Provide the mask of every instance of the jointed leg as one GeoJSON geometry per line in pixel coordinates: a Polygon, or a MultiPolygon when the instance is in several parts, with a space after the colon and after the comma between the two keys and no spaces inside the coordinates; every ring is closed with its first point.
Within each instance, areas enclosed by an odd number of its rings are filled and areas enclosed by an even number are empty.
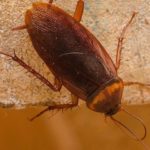
{"type": "Polygon", "coordinates": [[[117,50],[116,59],[116,69],[118,70],[120,66],[121,56],[123,42],[125,34],[129,26],[132,22],[134,18],[137,13],[135,12],[133,12],[131,19],[129,21],[123,29],[120,36],[118,40],[117,50]]]}
{"type": "MultiPolygon", "coordinates": [[[[134,82],[130,81],[132,82],[124,82],[124,86],[137,86],[135,85],[139,86],[140,93],[142,97],[144,97],[143,92],[142,88],[143,90],[143,88],[149,90],[150,90],[150,84],[143,83],[139,82],[134,82]]],[[[140,101],[143,103],[144,103],[144,100],[140,101]]]]}
{"type": "Polygon", "coordinates": [[[81,21],[84,9],[84,1],[82,0],[78,0],[78,1],[74,15],[74,19],[78,21],[79,23],[81,21]]]}
{"type": "Polygon", "coordinates": [[[140,89],[141,96],[143,97],[143,90],[142,89],[144,88],[149,89],[150,88],[150,84],[143,83],[139,82],[134,82],[130,81],[132,82],[124,82],[124,86],[134,86],[138,85],[140,89]]]}
{"type": "Polygon", "coordinates": [[[32,121],[43,114],[48,111],[55,110],[62,110],[72,108],[78,105],[78,97],[74,95],[70,95],[72,96],[72,103],[70,104],[62,104],[58,105],[50,106],[45,109],[29,120],[32,121]]]}
{"type": "Polygon", "coordinates": [[[55,79],[55,81],[54,85],[51,83],[44,77],[39,73],[33,69],[33,68],[28,65],[23,61],[19,58],[18,57],[14,52],[14,56],[11,55],[4,52],[0,51],[0,54],[4,55],[10,58],[14,61],[18,63],[18,64],[24,68],[29,72],[31,73],[42,82],[50,88],[55,91],[59,91],[60,90],[62,85],[61,81],[60,81],[57,79],[55,79]]]}
{"type": "Polygon", "coordinates": [[[127,86],[138,85],[144,87],[150,86],[150,84],[146,84],[139,82],[134,82],[130,81],[132,82],[124,82],[124,85],[127,86]]]}
{"type": "Polygon", "coordinates": [[[18,30],[22,30],[27,28],[26,24],[22,25],[12,28],[12,31],[18,30]]]}

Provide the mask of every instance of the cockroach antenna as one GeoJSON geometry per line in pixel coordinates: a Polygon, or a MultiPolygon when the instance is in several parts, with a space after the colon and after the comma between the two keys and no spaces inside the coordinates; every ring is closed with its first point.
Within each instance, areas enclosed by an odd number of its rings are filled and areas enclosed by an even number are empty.
{"type": "Polygon", "coordinates": [[[120,128],[121,130],[122,131],[127,134],[132,138],[135,140],[139,141],[144,147],[146,150],[150,150],[150,149],[147,144],[146,145],[143,141],[145,138],[147,134],[147,129],[142,119],[132,114],[126,110],[122,107],[121,106],[120,111],[123,111],[136,120],[139,121],[139,122],[142,126],[144,130],[144,133],[142,137],[139,137],[134,131],[129,128],[124,124],[118,120],[116,119],[112,116],[110,116],[110,117],[114,124],[120,128]]]}

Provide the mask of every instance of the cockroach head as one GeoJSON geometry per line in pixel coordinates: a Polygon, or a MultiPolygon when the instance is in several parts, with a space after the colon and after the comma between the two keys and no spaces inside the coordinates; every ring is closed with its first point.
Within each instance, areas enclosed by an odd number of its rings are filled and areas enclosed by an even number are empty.
{"type": "Polygon", "coordinates": [[[97,96],[95,96],[91,99],[87,101],[87,104],[88,108],[92,109],[94,111],[103,113],[107,116],[111,116],[118,112],[120,109],[121,100],[123,91],[123,82],[120,78],[116,78],[112,80],[106,84],[103,88],[104,89],[99,90],[96,95],[97,96]]]}

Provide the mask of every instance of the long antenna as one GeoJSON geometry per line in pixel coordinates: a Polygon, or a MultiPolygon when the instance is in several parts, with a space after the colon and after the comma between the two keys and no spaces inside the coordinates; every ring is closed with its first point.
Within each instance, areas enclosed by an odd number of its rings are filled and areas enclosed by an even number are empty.
{"type": "Polygon", "coordinates": [[[139,124],[140,122],[144,129],[144,132],[143,137],[140,138],[140,140],[144,140],[147,134],[147,130],[145,125],[142,119],[132,114],[123,108],[120,109],[123,111],[138,121],[139,121],[139,124]]]}
{"type": "Polygon", "coordinates": [[[114,124],[120,128],[120,129],[127,134],[127,133],[128,132],[131,133],[127,135],[131,136],[130,137],[140,142],[145,148],[145,149],[150,150],[149,148],[143,141],[145,138],[147,134],[146,126],[145,125],[143,121],[143,120],[136,116],[130,113],[126,110],[123,108],[120,109],[135,119],[140,122],[144,130],[144,133],[142,137],[139,137],[134,131],[129,128],[124,124],[118,120],[111,116],[110,117],[114,124]],[[120,127],[123,127],[125,130],[124,130],[120,127]],[[125,131],[126,131],[127,131],[126,133],[125,131]]]}

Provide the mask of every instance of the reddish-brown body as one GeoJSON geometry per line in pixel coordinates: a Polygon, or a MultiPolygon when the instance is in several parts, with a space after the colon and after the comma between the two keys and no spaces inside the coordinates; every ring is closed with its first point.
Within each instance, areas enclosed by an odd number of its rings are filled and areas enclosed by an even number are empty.
{"type": "Polygon", "coordinates": [[[107,85],[110,80],[117,78],[117,75],[115,67],[111,59],[104,48],[98,40],[84,27],[72,17],[67,14],[63,11],[53,5],[49,4],[42,4],[38,3],[33,5],[33,9],[27,11],[26,15],[26,19],[27,29],[29,33],[34,46],[39,55],[44,61],[58,79],[62,81],[63,85],[70,91],[77,96],[82,99],[86,100],[93,95],[96,91],[101,89],[107,85]]]}
{"type": "MultiPolygon", "coordinates": [[[[48,107],[49,110],[56,109],[70,108],[71,107],[77,106],[79,97],[80,98],[86,101],[88,107],[94,111],[105,113],[107,115],[112,115],[116,113],[120,108],[121,99],[124,85],[122,80],[118,77],[117,72],[120,65],[120,58],[122,46],[122,41],[126,30],[129,25],[132,21],[136,13],[133,14],[129,22],[125,27],[122,32],[118,42],[116,61],[115,65],[112,60],[100,42],[95,38],[93,34],[88,31],[84,26],[80,24],[84,8],[84,0],[78,0],[77,6],[73,17],[69,15],[59,8],[52,4],[53,0],[50,0],[49,3],[40,3],[42,2],[33,3],[33,8],[27,10],[25,17],[25,25],[20,26],[13,28],[14,30],[27,29],[34,47],[37,52],[55,76],[55,83],[53,84],[31,67],[15,55],[16,56],[12,56],[3,52],[0,53],[12,58],[13,60],[17,62],[50,88],[55,91],[59,91],[63,85],[71,92],[72,96],[72,103],[70,104],[51,106],[48,107]]],[[[137,84],[132,82],[131,84],[137,84]]]]}
{"type": "MultiPolygon", "coordinates": [[[[30,36],[32,42],[35,49],[39,55],[47,65],[52,72],[59,83],[60,84],[65,86],[73,95],[86,101],[89,108],[95,111],[101,112],[112,115],[118,111],[121,100],[123,88],[123,83],[121,79],[117,76],[117,69],[112,60],[104,48],[98,40],[83,26],[79,22],[80,17],[79,15],[80,7],[78,10],[78,7],[82,6],[82,0],[80,0],[74,17],[69,15],[59,8],[55,6],[51,3],[47,4],[38,2],[33,4],[33,8],[28,10],[27,10],[25,18],[25,26],[30,36]]],[[[77,99],[76,100],[75,104],[71,105],[71,107],[77,105],[77,99]]],[[[56,88],[51,86],[54,90],[56,88]]]]}
{"type": "Polygon", "coordinates": [[[124,27],[118,42],[117,52],[116,59],[116,64],[114,64],[112,60],[102,45],[84,26],[79,23],[82,17],[84,6],[84,0],[78,0],[77,6],[73,17],[69,15],[59,8],[52,4],[53,0],[49,0],[49,3],[33,3],[33,9],[27,10],[25,18],[25,25],[19,26],[13,29],[18,30],[23,29],[27,29],[34,47],[37,52],[55,76],[55,80],[54,85],[39,73],[15,55],[13,56],[4,52],[0,51],[0,53],[11,58],[35,76],[42,82],[55,91],[59,91],[63,85],[71,92],[72,96],[72,103],[65,104],[61,104],[50,106],[46,109],[35,116],[32,120],[48,110],[58,109],[71,108],[78,105],[78,99],[80,98],[86,101],[87,105],[91,110],[104,113],[106,115],[110,116],[113,121],[117,124],[122,126],[134,136],[138,140],[143,140],[146,135],[146,129],[144,124],[137,118],[143,126],[145,132],[143,137],[139,138],[129,129],[111,116],[120,110],[121,99],[124,85],[132,85],[136,84],[144,86],[149,86],[149,84],[145,84],[137,82],[128,82],[124,84],[122,80],[118,77],[117,72],[120,65],[120,60],[122,45],[124,37],[125,32],[129,25],[132,21],[136,13],[133,14],[128,24],[124,27]]]}

